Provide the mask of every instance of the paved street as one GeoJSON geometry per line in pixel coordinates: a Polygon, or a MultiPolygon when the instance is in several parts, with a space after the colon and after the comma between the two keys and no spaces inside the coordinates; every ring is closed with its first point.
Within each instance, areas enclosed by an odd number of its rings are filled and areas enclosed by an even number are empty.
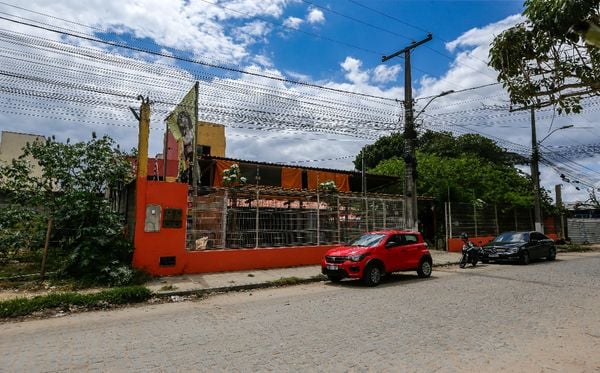
{"type": "Polygon", "coordinates": [[[148,305],[107,312],[93,312],[51,319],[2,324],[0,338],[0,371],[59,371],[313,371],[335,372],[352,371],[455,372],[459,371],[586,372],[600,371],[600,253],[582,254],[561,254],[556,262],[539,262],[528,266],[491,264],[460,270],[455,266],[437,269],[432,278],[423,280],[412,273],[397,275],[377,288],[364,288],[356,282],[319,283],[283,288],[224,294],[193,302],[148,305]]]}

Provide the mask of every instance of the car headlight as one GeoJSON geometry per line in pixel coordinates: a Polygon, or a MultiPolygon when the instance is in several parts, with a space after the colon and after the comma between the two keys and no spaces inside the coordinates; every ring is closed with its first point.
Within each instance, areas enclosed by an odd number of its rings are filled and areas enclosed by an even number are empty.
{"type": "Polygon", "coordinates": [[[348,259],[353,262],[359,262],[363,260],[367,255],[368,254],[356,254],[358,255],[354,255],[348,256],[348,259]]]}

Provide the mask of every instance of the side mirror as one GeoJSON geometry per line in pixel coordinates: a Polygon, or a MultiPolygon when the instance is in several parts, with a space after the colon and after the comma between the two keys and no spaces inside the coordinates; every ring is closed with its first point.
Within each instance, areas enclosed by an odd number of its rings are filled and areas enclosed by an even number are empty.
{"type": "Polygon", "coordinates": [[[399,245],[396,242],[392,241],[388,241],[387,243],[386,241],[385,248],[389,248],[399,245]]]}

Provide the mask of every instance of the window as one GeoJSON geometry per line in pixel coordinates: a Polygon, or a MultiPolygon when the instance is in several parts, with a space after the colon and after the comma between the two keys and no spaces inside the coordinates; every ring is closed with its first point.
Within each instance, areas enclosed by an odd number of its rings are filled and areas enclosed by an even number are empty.
{"type": "Polygon", "coordinates": [[[399,235],[392,235],[388,240],[386,243],[386,247],[392,247],[401,245],[403,241],[402,242],[402,237],[399,235]]]}
{"type": "Polygon", "coordinates": [[[411,234],[407,234],[403,236],[403,244],[406,245],[414,244],[418,242],[418,239],[416,235],[411,234]]]}

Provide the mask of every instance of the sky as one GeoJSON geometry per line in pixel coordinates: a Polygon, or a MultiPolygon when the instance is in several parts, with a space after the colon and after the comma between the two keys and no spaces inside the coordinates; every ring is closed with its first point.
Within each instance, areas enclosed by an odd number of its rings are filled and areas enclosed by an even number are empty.
{"type": "MultiPolygon", "coordinates": [[[[92,133],[111,135],[125,151],[137,146],[137,122],[130,109],[139,107],[138,94],[154,101],[151,123],[150,156],[163,152],[164,119],[195,83],[200,80],[199,118],[226,125],[227,157],[249,160],[349,170],[359,149],[382,136],[402,129],[405,71],[403,55],[382,63],[382,58],[432,35],[432,39],[411,52],[411,79],[418,129],[480,134],[496,140],[501,147],[524,154],[531,153],[531,129],[529,112],[509,112],[508,96],[487,64],[490,41],[505,29],[524,20],[522,1],[284,0],[190,0],[186,1],[136,0],[107,1],[33,0],[26,3],[4,0],[0,2],[0,64],[2,87],[0,91],[0,130],[56,136],[58,140],[87,141],[92,133]],[[432,100],[435,95],[451,90],[455,92],[432,100]]],[[[547,163],[541,167],[541,184],[553,193],[555,184],[563,184],[563,198],[566,202],[587,199],[586,187],[600,188],[599,157],[590,156],[600,144],[595,116],[599,100],[584,101],[584,113],[567,117],[546,109],[536,113],[538,139],[547,163]],[[565,125],[575,125],[570,129],[557,130],[565,125]],[[559,177],[566,174],[569,183],[559,177]]]]}

